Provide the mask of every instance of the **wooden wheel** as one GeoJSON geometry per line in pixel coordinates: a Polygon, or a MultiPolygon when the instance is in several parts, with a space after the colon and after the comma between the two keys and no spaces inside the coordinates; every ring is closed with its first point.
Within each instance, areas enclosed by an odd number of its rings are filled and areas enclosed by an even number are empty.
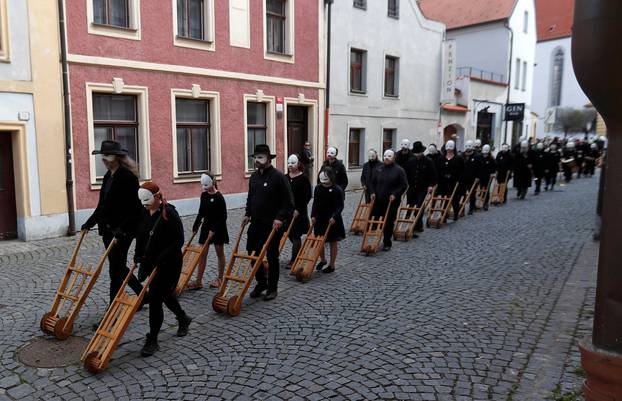
{"type": "Polygon", "coordinates": [[[55,314],[51,312],[46,312],[41,319],[40,324],[41,331],[47,334],[54,334],[54,331],[56,323],[58,319],[58,318],[55,314]]]}
{"type": "Polygon", "coordinates": [[[224,313],[227,309],[227,300],[220,294],[218,294],[213,297],[212,302],[212,306],[214,311],[218,313],[224,313]]]}
{"type": "Polygon", "coordinates": [[[232,317],[238,316],[240,314],[241,310],[241,304],[237,302],[238,300],[238,296],[233,296],[228,300],[227,305],[227,313],[232,317]]]}
{"type": "Polygon", "coordinates": [[[304,270],[303,268],[299,268],[295,273],[296,278],[298,282],[304,282],[304,270]]]}
{"type": "Polygon", "coordinates": [[[96,374],[102,372],[105,368],[101,366],[100,361],[96,352],[92,352],[85,358],[84,363],[84,365],[86,370],[93,374],[96,374]]]}
{"type": "Polygon", "coordinates": [[[67,317],[64,317],[57,320],[53,330],[53,333],[56,338],[60,340],[64,340],[66,339],[72,334],[73,324],[69,325],[65,329],[65,325],[67,321],[67,317]]]}

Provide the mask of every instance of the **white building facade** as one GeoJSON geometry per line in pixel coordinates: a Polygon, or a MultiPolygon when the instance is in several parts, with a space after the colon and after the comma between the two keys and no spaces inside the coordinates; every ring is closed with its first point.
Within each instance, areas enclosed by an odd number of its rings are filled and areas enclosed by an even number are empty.
{"type": "Polygon", "coordinates": [[[360,173],[370,148],[376,149],[379,153],[386,149],[396,149],[404,137],[412,141],[420,140],[425,144],[439,142],[438,130],[444,25],[426,19],[413,1],[343,0],[333,3],[332,14],[330,112],[328,145],[337,147],[348,172],[351,189],[360,187],[360,173]]]}

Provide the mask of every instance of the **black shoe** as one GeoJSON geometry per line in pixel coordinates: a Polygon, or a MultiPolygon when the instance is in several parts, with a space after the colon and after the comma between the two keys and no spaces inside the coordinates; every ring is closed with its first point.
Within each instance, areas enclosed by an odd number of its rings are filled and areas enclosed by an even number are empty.
{"type": "Polygon", "coordinates": [[[178,324],[177,336],[179,337],[183,337],[187,335],[188,333],[188,328],[193,319],[191,318],[186,314],[184,314],[184,316],[180,318],[178,318],[179,326],[178,324]]]}
{"type": "Polygon", "coordinates": [[[316,266],[316,270],[319,271],[323,269],[327,264],[327,262],[325,261],[320,261],[316,266]]]}
{"type": "Polygon", "coordinates": [[[263,300],[266,301],[270,301],[275,299],[276,297],[277,299],[278,291],[276,290],[268,290],[268,291],[264,297],[263,300]]]}
{"type": "Polygon", "coordinates": [[[155,352],[159,350],[159,346],[157,340],[157,338],[152,338],[150,334],[147,334],[147,338],[146,342],[141,351],[141,356],[145,357],[152,356],[155,352]]]}
{"type": "Polygon", "coordinates": [[[263,292],[264,291],[267,289],[267,286],[262,284],[256,284],[255,288],[254,288],[250,294],[250,297],[254,299],[257,298],[259,298],[263,292]]]}
{"type": "Polygon", "coordinates": [[[490,210],[489,209],[489,207],[490,206],[487,205],[483,206],[483,210],[486,211],[490,210]]]}
{"type": "Polygon", "coordinates": [[[334,266],[329,265],[322,269],[323,274],[324,273],[331,273],[335,271],[335,270],[334,266]]]}
{"type": "Polygon", "coordinates": [[[385,252],[387,252],[391,250],[391,246],[387,245],[385,245],[382,250],[385,252]]]}
{"type": "Polygon", "coordinates": [[[474,213],[474,211],[473,210],[469,210],[468,215],[473,215],[474,213]]]}
{"type": "Polygon", "coordinates": [[[412,238],[415,239],[419,238],[419,235],[415,234],[414,235],[413,233],[412,238]]]}

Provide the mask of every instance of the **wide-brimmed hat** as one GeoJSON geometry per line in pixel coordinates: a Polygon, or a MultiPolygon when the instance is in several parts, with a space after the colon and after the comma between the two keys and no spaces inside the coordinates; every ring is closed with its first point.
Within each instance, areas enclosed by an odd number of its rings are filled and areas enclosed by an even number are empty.
{"type": "Polygon", "coordinates": [[[421,141],[416,141],[413,145],[412,152],[415,153],[423,153],[426,149],[424,145],[423,145],[421,141]]]}
{"type": "Polygon", "coordinates": [[[259,155],[260,154],[267,155],[272,159],[276,158],[277,156],[276,155],[271,153],[269,146],[266,144],[259,144],[255,146],[255,150],[254,151],[253,156],[259,155]]]}
{"type": "Polygon", "coordinates": [[[116,155],[123,156],[128,155],[128,151],[122,148],[122,146],[119,142],[106,140],[101,143],[101,148],[98,150],[93,150],[92,155],[102,154],[105,155],[116,155]]]}

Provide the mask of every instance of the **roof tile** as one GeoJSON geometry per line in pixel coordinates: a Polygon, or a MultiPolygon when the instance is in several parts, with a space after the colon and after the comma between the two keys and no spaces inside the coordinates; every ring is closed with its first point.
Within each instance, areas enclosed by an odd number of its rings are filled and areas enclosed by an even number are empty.
{"type": "Polygon", "coordinates": [[[511,16],[516,0],[418,0],[419,5],[425,16],[429,19],[436,20],[444,23],[448,30],[474,25],[507,19],[511,16]]]}

